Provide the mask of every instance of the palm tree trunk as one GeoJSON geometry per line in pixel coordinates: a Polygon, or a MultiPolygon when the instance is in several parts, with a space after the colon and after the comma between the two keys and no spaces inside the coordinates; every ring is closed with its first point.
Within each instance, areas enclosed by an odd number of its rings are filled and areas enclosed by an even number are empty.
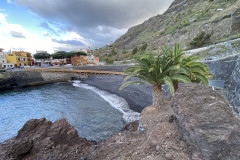
{"type": "Polygon", "coordinates": [[[176,92],[178,88],[178,83],[175,83],[174,86],[174,91],[176,92]]]}
{"type": "Polygon", "coordinates": [[[162,92],[161,85],[160,86],[156,85],[154,86],[153,87],[153,107],[160,108],[162,108],[164,105],[164,101],[162,92]]]}

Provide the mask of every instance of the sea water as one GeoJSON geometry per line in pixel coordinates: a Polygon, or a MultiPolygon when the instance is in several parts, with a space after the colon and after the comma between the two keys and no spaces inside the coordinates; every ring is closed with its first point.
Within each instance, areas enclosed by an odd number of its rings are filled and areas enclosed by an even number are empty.
{"type": "Polygon", "coordinates": [[[0,94],[0,143],[16,135],[18,130],[30,119],[36,119],[44,117],[53,122],[59,119],[64,118],[77,129],[79,136],[86,138],[89,140],[100,140],[108,138],[111,135],[118,132],[122,128],[123,124],[139,119],[139,113],[130,110],[126,101],[122,98],[114,94],[109,93],[88,85],[87,84],[83,84],[79,81],[71,81],[73,82],[56,83],[42,86],[18,89],[2,92],[0,94]]]}

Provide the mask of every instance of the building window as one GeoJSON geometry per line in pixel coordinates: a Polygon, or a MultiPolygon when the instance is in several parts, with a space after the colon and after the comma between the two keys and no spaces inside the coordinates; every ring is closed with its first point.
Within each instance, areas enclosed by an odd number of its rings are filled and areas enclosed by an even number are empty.
{"type": "Polygon", "coordinates": [[[22,59],[25,61],[25,58],[22,59]]]}
{"type": "Polygon", "coordinates": [[[18,58],[18,61],[20,61],[20,58],[18,58]]]}

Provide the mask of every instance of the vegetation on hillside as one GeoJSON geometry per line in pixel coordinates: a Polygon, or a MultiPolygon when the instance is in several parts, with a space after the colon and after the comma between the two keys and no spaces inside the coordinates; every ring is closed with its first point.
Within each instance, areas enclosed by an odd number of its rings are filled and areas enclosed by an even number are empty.
{"type": "MultiPolygon", "coordinates": [[[[195,0],[191,1],[186,1],[185,5],[180,5],[173,9],[169,9],[166,14],[158,15],[147,20],[141,24],[136,26],[129,29],[127,33],[108,46],[111,46],[112,48],[104,47],[97,51],[100,56],[107,56],[104,54],[111,54],[111,58],[118,59],[117,54],[120,59],[130,59],[140,54],[145,51],[144,47],[146,47],[146,50],[157,50],[161,48],[164,44],[171,46],[175,43],[179,43],[181,40],[181,45],[184,49],[191,48],[195,48],[216,43],[217,42],[227,40],[228,36],[228,30],[225,29],[227,27],[223,27],[220,31],[225,30],[223,32],[219,32],[218,28],[222,26],[230,25],[231,13],[235,10],[240,7],[240,1],[236,0],[195,0]],[[115,51],[116,55],[110,53],[113,47],[115,51]],[[198,33],[205,33],[200,35],[194,36],[198,33]],[[212,27],[207,29],[207,26],[212,27]],[[214,26],[219,26],[215,29],[214,26]]],[[[232,38],[240,38],[240,30],[235,30],[232,34],[232,38]]]]}
{"type": "MultiPolygon", "coordinates": [[[[153,51],[155,54],[163,45],[167,45],[173,47],[174,43],[179,43],[184,50],[197,48],[221,42],[227,41],[229,37],[229,29],[231,14],[232,12],[237,10],[240,6],[240,0],[192,0],[179,5],[166,11],[163,15],[159,15],[152,17],[140,24],[129,29],[128,32],[112,43],[95,51],[95,55],[100,57],[100,60],[105,61],[111,59],[115,61],[122,61],[132,59],[148,51],[153,51]]],[[[240,30],[236,26],[240,11],[234,13],[235,20],[233,16],[233,23],[231,39],[240,38],[240,30]]],[[[199,56],[205,55],[204,53],[199,56]]]]}

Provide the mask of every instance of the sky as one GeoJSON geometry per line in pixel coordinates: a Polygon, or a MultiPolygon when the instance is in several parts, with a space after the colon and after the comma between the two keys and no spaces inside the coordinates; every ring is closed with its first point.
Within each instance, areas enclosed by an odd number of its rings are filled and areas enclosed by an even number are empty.
{"type": "Polygon", "coordinates": [[[4,48],[4,51],[12,50],[17,51],[22,50],[34,53],[38,50],[49,51],[47,52],[52,53],[59,50],[70,51],[81,49],[95,49],[111,43],[113,42],[122,35],[127,32],[128,28],[141,23],[149,18],[158,14],[161,14],[169,7],[173,0],[0,0],[0,48],[4,48]]]}

